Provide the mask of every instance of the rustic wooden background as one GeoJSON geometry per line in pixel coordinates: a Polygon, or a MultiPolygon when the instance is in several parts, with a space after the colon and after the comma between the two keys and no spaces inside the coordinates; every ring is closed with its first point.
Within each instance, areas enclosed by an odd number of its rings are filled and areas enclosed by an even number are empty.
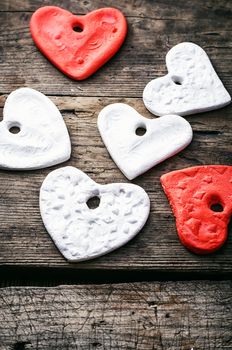
{"type": "MultiPolygon", "coordinates": [[[[41,350],[86,349],[127,349],[150,350],[154,349],[193,350],[232,349],[232,296],[230,279],[232,271],[232,224],[230,225],[228,241],[220,251],[208,256],[197,256],[186,250],[179,242],[176,232],[174,218],[159,181],[161,175],[169,171],[195,165],[212,164],[232,164],[232,106],[220,110],[186,117],[193,127],[194,135],[193,142],[181,153],[157,166],[133,181],[147,191],[151,200],[151,213],[147,224],[137,237],[125,246],[103,257],[85,263],[71,264],[66,262],[59,253],[43,227],[38,206],[39,188],[46,175],[59,166],[37,171],[23,172],[0,171],[0,274],[1,278],[0,301],[0,350],[36,349],[41,350]]],[[[196,0],[153,0],[83,1],[71,0],[1,0],[0,5],[0,66],[1,70],[0,89],[0,101],[1,117],[5,99],[12,90],[24,86],[35,88],[50,97],[59,108],[66,122],[72,142],[72,159],[65,163],[79,168],[100,183],[127,181],[110,158],[102,142],[96,126],[97,116],[101,109],[109,103],[122,102],[127,103],[149,118],[154,118],[145,108],[142,101],[142,92],[148,80],[166,74],[165,55],[172,46],[183,41],[193,41],[205,49],[228,91],[232,94],[232,1],[196,0]],[[72,81],[51,65],[35,46],[30,36],[29,23],[32,12],[43,5],[58,5],[80,15],[101,7],[117,7],[125,13],[128,23],[128,35],[122,48],[109,62],[92,77],[82,82],[72,81]]]]}

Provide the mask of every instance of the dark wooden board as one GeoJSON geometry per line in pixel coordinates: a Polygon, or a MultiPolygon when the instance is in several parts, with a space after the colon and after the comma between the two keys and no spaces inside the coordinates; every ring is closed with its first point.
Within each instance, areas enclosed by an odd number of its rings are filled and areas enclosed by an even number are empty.
{"type": "MultiPolygon", "coordinates": [[[[97,116],[100,110],[109,103],[126,102],[148,117],[153,117],[144,107],[141,96],[144,87],[150,79],[165,74],[165,53],[174,45],[184,40],[197,42],[207,51],[227,89],[232,93],[231,66],[231,19],[232,7],[229,1],[196,1],[126,1],[50,1],[49,5],[59,5],[81,14],[103,6],[114,6],[120,8],[127,16],[129,31],[125,44],[117,55],[91,78],[82,82],[72,81],[51,65],[36,48],[30,36],[29,25],[30,16],[35,9],[49,3],[41,0],[10,0],[0,3],[0,21],[1,25],[0,40],[0,66],[1,70],[0,89],[0,107],[3,108],[6,96],[14,89],[23,86],[28,86],[37,89],[51,97],[61,111],[69,130],[72,143],[72,158],[67,164],[78,167],[100,183],[127,181],[110,158],[101,140],[96,126],[97,116]]],[[[218,273],[232,273],[232,247],[231,226],[229,230],[229,240],[219,252],[206,257],[193,255],[180,245],[176,232],[174,217],[158,180],[162,174],[172,170],[194,165],[209,164],[231,164],[232,156],[232,119],[231,106],[220,110],[188,117],[194,131],[194,139],[191,145],[178,155],[164,162],[133,181],[143,187],[148,193],[151,199],[151,214],[145,227],[137,237],[124,247],[106,256],[89,262],[78,264],[68,264],[59,253],[44,228],[40,216],[38,202],[39,189],[44,178],[52,170],[61,166],[37,171],[25,172],[0,171],[0,216],[1,220],[0,237],[0,263],[2,267],[8,265],[73,268],[99,270],[143,270],[162,273],[166,271],[173,272],[218,273]]]]}
{"type": "Polygon", "coordinates": [[[139,283],[104,285],[64,286],[53,288],[10,288],[0,289],[0,350],[18,349],[23,350],[67,350],[71,349],[84,350],[136,350],[191,350],[223,350],[232,349],[232,287],[231,282],[223,281],[219,284],[211,281],[202,281],[200,282],[187,282],[139,283]]]}
{"type": "MultiPolygon", "coordinates": [[[[194,3],[187,1],[176,2],[168,8],[172,1],[163,2],[163,6],[156,2],[139,1],[132,7],[137,15],[128,16],[128,33],[126,41],[120,51],[106,65],[90,78],[81,82],[71,80],[55,68],[38,50],[34,44],[29,31],[29,22],[32,12],[0,12],[0,19],[1,26],[0,39],[1,46],[0,53],[1,70],[0,93],[9,93],[14,89],[25,85],[39,90],[46,94],[52,95],[83,96],[104,96],[115,97],[115,101],[119,97],[136,97],[141,98],[143,90],[147,82],[156,77],[166,74],[165,57],[168,50],[173,46],[183,41],[192,41],[203,47],[209,55],[219,75],[228,90],[232,93],[231,43],[232,31],[230,11],[227,17],[221,15],[222,9],[226,12],[230,5],[226,2],[222,2],[221,11],[208,7],[209,14],[200,12],[198,18],[196,8],[202,9],[202,0],[194,3]],[[167,15],[162,18],[163,11],[160,10],[160,5],[163,9],[165,3],[166,11],[170,11],[170,19],[167,15]],[[145,7],[150,14],[138,17],[138,11],[144,11],[145,7]],[[152,16],[153,12],[159,14],[158,18],[152,16]],[[178,13],[181,4],[184,8],[178,13]],[[179,13],[178,18],[171,18],[179,13]],[[193,12],[191,17],[191,8],[193,12]]],[[[120,9],[127,8],[129,14],[131,6],[127,0],[118,2],[120,9]]],[[[93,1],[95,8],[102,6],[102,2],[93,1]]],[[[37,1],[36,7],[43,5],[44,1],[37,1]]],[[[10,4],[18,3],[9,0],[10,4]]],[[[17,7],[23,9],[22,5],[17,7]]]]}
{"type": "MultiPolygon", "coordinates": [[[[30,285],[47,285],[52,287],[30,287],[0,288],[0,350],[67,350],[72,349],[137,350],[197,350],[232,349],[232,325],[231,308],[232,302],[231,281],[192,281],[85,285],[53,287],[58,283],[128,281],[163,278],[181,279],[214,275],[218,279],[232,274],[232,224],[229,228],[229,239],[220,251],[210,256],[197,256],[187,251],[179,242],[176,232],[174,218],[159,181],[161,175],[169,171],[194,165],[213,164],[232,164],[232,111],[230,106],[220,110],[187,117],[194,129],[194,140],[188,148],[133,181],[147,191],[151,200],[151,213],[147,224],[137,237],[125,246],[101,258],[80,264],[69,264],[60,255],[43,226],[39,211],[39,189],[44,178],[52,170],[63,165],[37,171],[23,172],[0,171],[0,286],[13,284],[30,285]]],[[[226,88],[232,93],[232,74],[231,61],[232,37],[231,33],[232,5],[231,1],[197,0],[156,0],[109,1],[71,0],[5,0],[0,2],[0,67],[1,71],[0,88],[0,118],[5,99],[12,90],[24,86],[35,88],[48,95],[60,109],[69,130],[72,143],[72,158],[64,164],[76,166],[100,183],[128,182],[110,158],[102,142],[96,126],[98,112],[109,103],[122,102],[127,103],[149,118],[154,118],[145,108],[142,101],[142,92],[147,82],[153,78],[166,74],[165,55],[172,46],[182,41],[194,41],[206,50],[226,88]],[[111,6],[121,9],[127,17],[128,29],[127,39],[118,54],[92,77],[82,82],[72,81],[51,65],[35,46],[30,36],[29,21],[33,11],[43,5],[58,5],[80,15],[100,7],[111,6]]]]}
{"type": "MultiPolygon", "coordinates": [[[[186,250],[179,242],[175,227],[175,221],[168,202],[160,185],[160,176],[169,171],[194,165],[213,163],[231,164],[232,118],[229,107],[219,111],[193,116],[186,118],[191,122],[194,132],[194,138],[192,144],[186,149],[174,157],[164,162],[133,181],[144,188],[148,193],[151,200],[151,213],[147,224],[137,237],[125,246],[103,257],[85,263],[71,264],[67,263],[58,252],[43,226],[38,205],[40,187],[43,180],[48,173],[59,166],[37,171],[23,172],[0,171],[0,216],[1,220],[0,239],[0,264],[35,266],[68,267],[84,269],[109,269],[144,270],[181,272],[218,273],[232,272],[232,246],[231,227],[229,233],[230,239],[219,252],[208,256],[197,256],[186,250]]],[[[110,182],[128,182],[111,159],[101,139],[96,126],[97,116],[100,110],[106,105],[116,101],[112,98],[51,97],[62,113],[69,130],[72,142],[72,159],[65,163],[79,168],[84,171],[95,180],[103,184],[110,182]]],[[[117,99],[133,106],[142,114],[148,117],[151,115],[146,110],[141,99],[117,99]]],[[[5,96],[1,96],[0,101],[0,107],[4,104],[5,96]]]]}
{"type": "Polygon", "coordinates": [[[77,14],[85,14],[90,11],[103,7],[115,7],[121,9],[126,16],[131,16],[146,17],[158,19],[165,19],[182,20],[211,18],[216,20],[228,18],[232,18],[232,11],[230,1],[226,0],[215,1],[211,0],[206,0],[203,2],[200,0],[179,0],[175,2],[168,0],[133,0],[129,1],[123,0],[94,0],[96,1],[88,0],[38,0],[5,0],[1,4],[0,11],[13,12],[23,12],[28,11],[32,12],[42,6],[59,6],[77,14]]]}

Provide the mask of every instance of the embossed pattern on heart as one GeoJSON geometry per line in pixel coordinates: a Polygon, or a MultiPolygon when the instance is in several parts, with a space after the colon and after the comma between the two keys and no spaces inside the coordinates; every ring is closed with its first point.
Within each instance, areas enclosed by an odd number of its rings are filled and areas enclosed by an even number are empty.
{"type": "Polygon", "coordinates": [[[153,120],[145,118],[130,106],[120,103],[109,105],[102,110],[98,117],[98,127],[102,138],[112,158],[123,173],[130,180],[138,176],[157,164],[183,150],[192,140],[192,129],[189,123],[182,117],[175,115],[164,116],[153,120]],[[144,130],[144,135],[136,135],[138,129],[144,130]]]}
{"type": "Polygon", "coordinates": [[[184,42],[173,47],[166,55],[166,65],[168,70],[168,74],[162,77],[150,81],[146,86],[143,93],[143,97],[144,103],[147,109],[154,114],[160,116],[168,114],[177,114],[182,116],[211,110],[220,108],[230,103],[231,98],[215,71],[207,55],[203,49],[194,43],[184,42]]]}
{"type": "Polygon", "coordinates": [[[38,91],[28,88],[20,88],[9,95],[5,103],[3,114],[3,120],[0,124],[0,168],[4,168],[14,170],[33,169],[37,169],[46,167],[61,163],[69,159],[71,151],[71,146],[67,128],[59,111],[50,99],[38,91]],[[17,133],[11,133],[12,129],[16,129],[17,133]]]}
{"type": "Polygon", "coordinates": [[[198,254],[204,254],[211,253],[219,249],[224,243],[227,238],[228,225],[232,214],[232,166],[210,165],[187,168],[175,171],[165,174],[161,176],[161,183],[168,198],[174,214],[176,218],[176,225],[179,237],[183,245],[192,251],[198,254]]]}
{"type": "Polygon", "coordinates": [[[141,230],[145,223],[149,214],[150,206],[149,198],[145,191],[140,187],[136,185],[119,183],[103,185],[98,184],[92,180],[83,172],[73,167],[68,166],[51,172],[45,179],[41,187],[40,194],[40,207],[42,219],[47,230],[58,248],[65,258],[71,261],[81,261],[94,258],[110,252],[126,243],[131,239],[141,230]],[[100,200],[99,206],[94,209],[90,209],[87,204],[88,200],[96,195],[100,200]]]}
{"type": "Polygon", "coordinates": [[[79,80],[85,79],[91,75],[110,59],[120,48],[125,38],[127,30],[126,20],[122,13],[118,10],[113,8],[104,8],[91,12],[84,16],[76,16],[69,12],[61,8],[52,6],[45,6],[37,10],[33,15],[30,22],[30,26],[32,37],[38,47],[45,56],[58,68],[65,74],[74,79],[79,80]]]}

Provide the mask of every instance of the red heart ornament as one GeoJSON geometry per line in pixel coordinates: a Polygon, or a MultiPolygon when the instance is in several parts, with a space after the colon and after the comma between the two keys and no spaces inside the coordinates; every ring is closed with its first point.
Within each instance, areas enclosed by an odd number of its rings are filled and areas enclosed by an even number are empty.
{"type": "Polygon", "coordinates": [[[232,212],[232,166],[227,166],[211,165],[209,166],[199,166],[171,172],[166,174],[161,177],[161,183],[168,198],[174,214],[176,218],[176,225],[179,237],[182,244],[192,251],[198,254],[205,254],[213,252],[220,248],[224,243],[227,237],[227,230],[232,212]]]}
{"type": "Polygon", "coordinates": [[[47,6],[38,9],[32,16],[30,23],[30,28],[33,39],[40,50],[49,60],[65,74],[74,79],[79,80],[85,79],[91,75],[110,59],[119,49],[125,38],[127,30],[127,26],[125,17],[119,10],[112,8],[103,8],[89,13],[83,16],[76,16],[69,12],[58,7],[51,6],[47,6]]]}

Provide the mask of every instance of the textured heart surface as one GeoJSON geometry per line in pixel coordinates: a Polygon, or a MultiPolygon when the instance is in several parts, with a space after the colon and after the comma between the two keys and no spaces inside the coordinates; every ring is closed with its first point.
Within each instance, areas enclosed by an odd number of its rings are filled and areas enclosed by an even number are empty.
{"type": "Polygon", "coordinates": [[[45,179],[40,190],[40,208],[43,221],[47,230],[58,248],[65,258],[71,261],[81,261],[94,258],[110,252],[126,243],[136,235],[141,230],[145,223],[149,214],[150,208],[150,203],[149,198],[145,191],[140,187],[136,185],[119,183],[103,185],[98,184],[91,179],[83,172],[73,167],[68,166],[51,172],[45,179]],[[94,209],[90,209],[87,204],[88,200],[93,197],[97,197],[101,200],[99,206],[94,209]]]}
{"type": "Polygon", "coordinates": [[[125,176],[130,180],[143,173],[155,165],[172,156],[186,147],[192,141],[192,129],[189,123],[182,117],[175,115],[170,115],[151,120],[143,117],[138,112],[128,105],[119,103],[106,106],[100,113],[98,117],[98,128],[104,143],[114,161],[125,176]],[[141,129],[144,135],[136,135],[141,129]]]}
{"type": "Polygon", "coordinates": [[[224,243],[227,237],[228,226],[232,213],[232,166],[208,165],[210,166],[199,166],[171,172],[162,176],[161,181],[164,190],[170,202],[174,214],[176,218],[176,225],[179,237],[184,246],[196,253],[201,254],[205,254],[213,252],[221,247],[224,243]]]}
{"type": "Polygon", "coordinates": [[[184,42],[173,47],[166,55],[166,65],[168,70],[168,74],[164,76],[153,80],[146,85],[143,94],[144,103],[148,110],[154,114],[160,116],[173,113],[180,115],[185,115],[207,111],[220,108],[230,103],[231,98],[216,73],[207,55],[203,49],[194,43],[184,42]]]}
{"type": "Polygon", "coordinates": [[[61,8],[52,6],[45,6],[37,10],[33,15],[30,22],[30,28],[33,40],[44,55],[57,67],[65,74],[74,79],[79,80],[85,79],[91,75],[112,57],[119,49],[125,38],[127,30],[126,20],[122,13],[118,10],[113,8],[104,8],[91,12],[84,16],[77,16],[61,8]]]}
{"type": "Polygon", "coordinates": [[[21,88],[11,93],[8,97],[5,104],[3,114],[3,120],[0,124],[0,168],[20,170],[27,169],[38,169],[54,165],[65,161],[70,158],[71,146],[67,128],[59,111],[50,99],[38,91],[28,88],[21,88]],[[15,129],[19,133],[11,133],[15,129]]]}

